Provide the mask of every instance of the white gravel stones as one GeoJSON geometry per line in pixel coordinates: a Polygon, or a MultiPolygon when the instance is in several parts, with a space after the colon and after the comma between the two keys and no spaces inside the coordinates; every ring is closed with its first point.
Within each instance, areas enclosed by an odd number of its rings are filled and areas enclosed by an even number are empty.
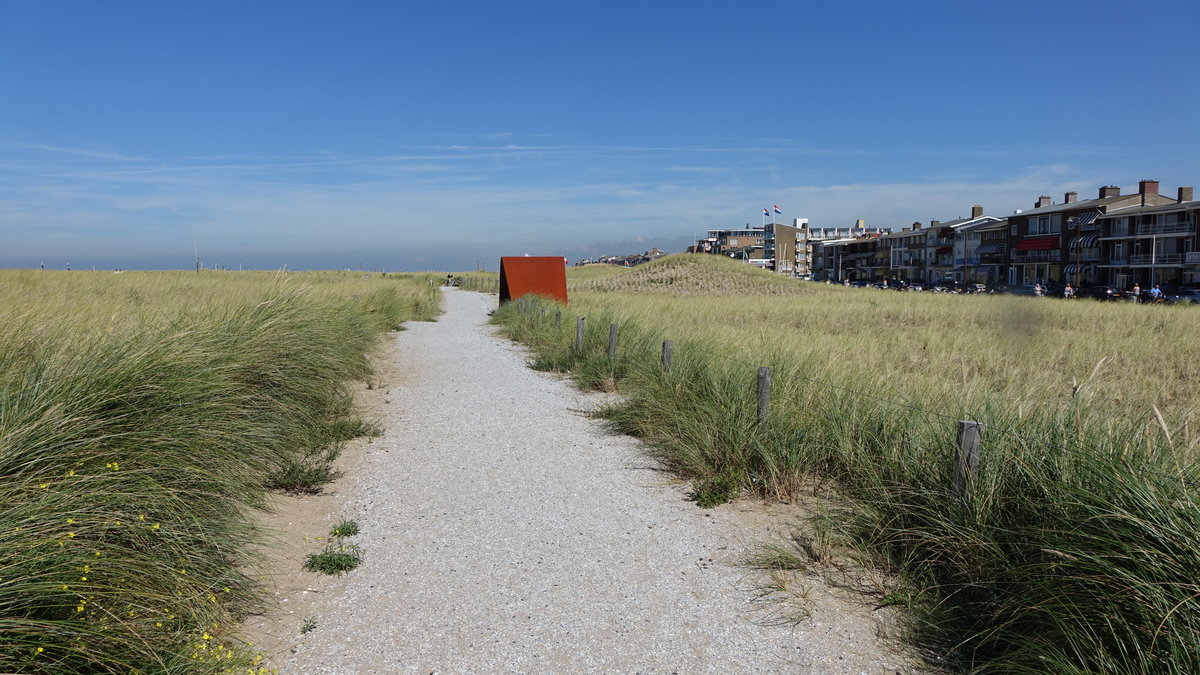
{"type": "Polygon", "coordinates": [[[527,370],[522,349],[496,337],[485,323],[495,297],[449,289],[444,294],[446,313],[437,323],[412,323],[394,338],[404,377],[393,382],[382,422],[385,431],[351,472],[338,516],[357,519],[365,561],[314,606],[319,627],[302,637],[291,655],[277,663],[285,673],[680,672],[892,673],[896,657],[883,649],[868,618],[822,615],[796,626],[769,626],[754,621],[764,610],[752,602],[754,581],[736,562],[759,537],[739,526],[736,509],[701,510],[639,453],[636,440],[611,435],[578,411],[594,406],[595,397],[578,392],[561,379],[527,370]]]}

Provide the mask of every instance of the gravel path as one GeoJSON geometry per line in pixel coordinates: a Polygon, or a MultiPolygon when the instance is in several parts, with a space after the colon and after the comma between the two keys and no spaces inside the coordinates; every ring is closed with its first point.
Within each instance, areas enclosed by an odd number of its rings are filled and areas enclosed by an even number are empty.
{"type": "Polygon", "coordinates": [[[495,297],[448,289],[444,294],[446,313],[437,323],[411,323],[396,338],[395,356],[405,375],[392,383],[383,421],[385,435],[373,442],[349,477],[337,516],[357,519],[365,563],[320,594],[311,607],[320,627],[298,638],[290,653],[274,661],[285,673],[674,672],[894,673],[897,658],[879,644],[869,610],[823,611],[798,626],[763,625],[769,609],[754,601],[755,578],[735,561],[765,535],[739,507],[703,511],[684,499],[685,489],[648,465],[632,439],[610,435],[579,411],[595,406],[596,396],[578,392],[561,379],[530,371],[522,348],[495,337],[485,322],[495,297]]]}

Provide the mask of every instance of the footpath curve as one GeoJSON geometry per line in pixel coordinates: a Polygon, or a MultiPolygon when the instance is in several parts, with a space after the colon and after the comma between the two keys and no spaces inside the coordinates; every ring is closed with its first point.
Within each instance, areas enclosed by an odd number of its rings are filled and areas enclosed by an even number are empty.
{"type": "Polygon", "coordinates": [[[528,370],[523,349],[495,336],[485,322],[496,297],[448,289],[443,294],[446,312],[437,323],[407,323],[407,330],[393,334],[396,371],[380,421],[384,429],[344,472],[329,519],[353,518],[360,524],[363,565],[305,594],[316,629],[286,636],[287,648],[267,656],[283,673],[686,672],[886,673],[901,661],[878,637],[869,610],[851,603],[822,604],[801,624],[768,625],[771,607],[756,602],[756,574],[737,565],[740,558],[769,535],[747,506],[703,510],[685,500],[685,490],[640,455],[636,440],[612,435],[579,411],[595,407],[598,396],[579,392],[560,378],[528,370]]]}

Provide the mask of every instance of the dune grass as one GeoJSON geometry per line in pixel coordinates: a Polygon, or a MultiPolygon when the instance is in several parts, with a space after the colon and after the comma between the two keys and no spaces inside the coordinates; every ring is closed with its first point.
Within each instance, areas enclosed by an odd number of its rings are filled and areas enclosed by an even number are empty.
{"type": "Polygon", "coordinates": [[[623,276],[631,272],[634,268],[602,263],[594,263],[582,266],[570,266],[566,268],[568,282],[574,285],[584,282],[594,281],[623,276]]]}
{"type": "Polygon", "coordinates": [[[914,638],[939,665],[972,672],[1200,672],[1200,508],[1194,383],[1200,375],[1200,348],[1193,339],[1200,314],[1189,307],[1147,307],[1045,299],[912,294],[836,287],[784,279],[711,256],[674,256],[617,278],[575,284],[568,314],[587,316],[584,349],[574,350],[574,320],[556,330],[535,305],[510,302],[495,315],[507,332],[534,347],[536,366],[573,373],[582,386],[620,389],[624,400],[604,413],[617,429],[647,439],[651,453],[697,485],[697,499],[743,492],[787,501],[816,486],[850,505],[838,528],[905,585],[889,596],[914,610],[914,638]],[[966,498],[956,491],[951,480],[959,419],[985,423],[983,459],[966,498]],[[754,384],[758,365],[774,368],[770,419],[765,432],[757,423],[754,384]],[[605,354],[609,323],[621,325],[620,354],[611,362],[605,354]],[[663,373],[658,359],[662,339],[675,340],[671,373],[663,373]]]}
{"type": "Polygon", "coordinates": [[[250,544],[257,536],[247,516],[273,484],[308,490],[324,479],[340,442],[364,428],[353,416],[347,382],[369,375],[367,356],[382,332],[410,319],[429,318],[437,311],[437,297],[423,277],[366,277],[332,274],[277,275],[264,273],[123,273],[0,271],[0,487],[0,673],[215,672],[257,666],[258,656],[233,633],[236,622],[259,602],[258,590],[248,577],[250,544]]]}

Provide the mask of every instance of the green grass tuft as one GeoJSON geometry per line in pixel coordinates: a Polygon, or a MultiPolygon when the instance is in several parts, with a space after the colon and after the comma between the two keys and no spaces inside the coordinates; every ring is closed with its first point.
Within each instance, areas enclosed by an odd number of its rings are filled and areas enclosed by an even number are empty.
{"type": "Polygon", "coordinates": [[[340,575],[357,567],[362,561],[360,548],[355,544],[347,544],[340,542],[327,545],[320,553],[309,554],[303,568],[309,571],[319,572],[329,575],[340,575]]]}

